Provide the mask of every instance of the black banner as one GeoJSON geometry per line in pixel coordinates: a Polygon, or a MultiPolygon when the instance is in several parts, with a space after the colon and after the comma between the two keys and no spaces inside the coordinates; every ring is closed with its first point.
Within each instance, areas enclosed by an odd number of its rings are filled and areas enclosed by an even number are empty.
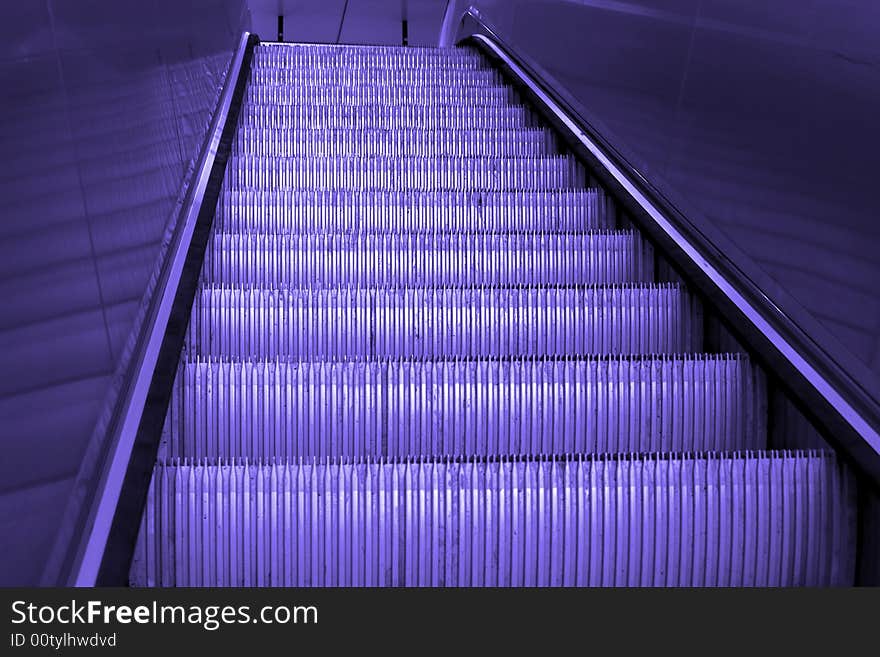
{"type": "Polygon", "coordinates": [[[870,632],[880,598],[877,590],[697,590],[403,589],[7,589],[2,591],[4,630],[0,653],[14,655],[95,651],[120,654],[148,654],[219,650],[223,653],[277,647],[289,650],[329,650],[351,645],[365,652],[460,650],[471,652],[482,644],[494,654],[503,649],[532,650],[541,655],[580,646],[577,652],[626,652],[643,649],[755,650],[778,642],[787,651],[829,649],[836,653],[870,632]]]}

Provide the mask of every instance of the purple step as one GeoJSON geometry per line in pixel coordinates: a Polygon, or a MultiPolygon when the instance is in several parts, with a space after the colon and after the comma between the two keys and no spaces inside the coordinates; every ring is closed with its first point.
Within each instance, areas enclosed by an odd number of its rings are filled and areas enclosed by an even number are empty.
{"type": "Polygon", "coordinates": [[[237,132],[233,148],[233,155],[272,157],[397,157],[530,158],[553,156],[557,152],[555,137],[549,131],[537,129],[509,130],[403,130],[369,129],[299,130],[242,127],[237,132]]]}
{"type": "Polygon", "coordinates": [[[216,356],[273,358],[277,356],[310,359],[385,357],[398,358],[557,356],[581,354],[643,354],[696,352],[702,350],[702,324],[697,303],[683,288],[672,285],[643,285],[622,287],[524,288],[277,289],[204,287],[196,296],[188,336],[189,353],[216,356]]]}
{"type": "Polygon", "coordinates": [[[832,456],[813,452],[767,453],[475,460],[349,460],[277,462],[178,461],[156,467],[132,566],[133,584],[166,586],[822,586],[850,584],[853,576],[856,532],[853,521],[854,483],[832,456]]]}
{"type": "Polygon", "coordinates": [[[326,105],[298,106],[245,104],[242,109],[238,125],[248,127],[316,129],[455,129],[519,129],[539,126],[537,116],[525,106],[490,107],[455,105],[432,106],[348,106],[326,105]]]}
{"type": "Polygon", "coordinates": [[[224,184],[230,189],[305,189],[436,190],[480,189],[489,191],[512,190],[531,190],[586,187],[586,171],[574,158],[567,156],[554,156],[537,158],[373,157],[338,156],[333,158],[321,157],[259,157],[233,154],[229,159],[224,184]]]}
{"type": "Polygon", "coordinates": [[[288,84],[314,86],[349,86],[370,85],[403,86],[444,85],[450,87],[476,87],[500,85],[506,81],[497,70],[484,68],[435,68],[369,67],[361,66],[356,68],[347,67],[319,68],[298,67],[294,68],[278,68],[256,67],[251,70],[250,85],[257,86],[288,84]]]}
{"type": "Polygon", "coordinates": [[[272,233],[427,232],[497,233],[518,232],[583,232],[613,228],[611,221],[606,217],[604,195],[597,190],[577,189],[566,190],[489,192],[476,190],[454,192],[438,191],[311,190],[227,190],[220,195],[214,226],[217,232],[272,233]]]}
{"type": "Polygon", "coordinates": [[[550,284],[571,285],[643,282],[653,273],[652,253],[635,232],[595,232],[563,234],[521,233],[517,234],[439,233],[274,235],[270,234],[217,234],[207,249],[202,273],[205,283],[274,287],[283,286],[452,286],[533,285],[550,284]]]}
{"type": "Polygon", "coordinates": [[[159,458],[184,457],[290,459],[301,457],[395,457],[677,452],[753,450],[766,449],[766,385],[763,374],[743,356],[728,355],[698,357],[423,360],[398,359],[327,361],[207,359],[184,362],[178,375],[159,458]]]}
{"type": "Polygon", "coordinates": [[[375,83],[350,86],[332,85],[279,84],[269,85],[248,85],[243,102],[251,104],[278,105],[372,105],[380,104],[395,105],[421,105],[425,106],[465,104],[489,106],[503,106],[516,103],[519,97],[512,88],[504,86],[481,86],[451,87],[447,85],[387,85],[375,83]]]}
{"type": "Polygon", "coordinates": [[[266,68],[281,69],[360,68],[413,68],[417,69],[434,68],[447,70],[458,69],[482,69],[487,67],[481,57],[474,52],[456,49],[430,49],[424,48],[410,49],[376,46],[358,48],[316,44],[310,45],[258,46],[253,50],[252,69],[259,70],[266,68]]]}

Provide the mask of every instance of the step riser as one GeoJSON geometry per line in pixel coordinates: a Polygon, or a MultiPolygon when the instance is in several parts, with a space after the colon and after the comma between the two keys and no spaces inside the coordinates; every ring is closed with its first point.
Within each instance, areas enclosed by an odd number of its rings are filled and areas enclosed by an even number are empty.
{"type": "Polygon", "coordinates": [[[132,568],[134,584],[174,586],[202,585],[373,586],[537,586],[638,585],[648,586],[845,585],[852,579],[854,530],[848,506],[852,501],[852,484],[830,457],[801,455],[537,462],[255,465],[157,467],[132,568]]]}
{"type": "Polygon", "coordinates": [[[466,104],[499,107],[518,103],[518,95],[509,87],[464,87],[379,85],[374,84],[350,87],[291,85],[249,86],[243,99],[246,104],[281,105],[299,105],[303,106],[336,104],[343,105],[372,105],[376,104],[424,106],[466,104]]]}
{"type": "Polygon", "coordinates": [[[178,375],[159,458],[178,457],[247,457],[251,458],[518,455],[766,450],[766,385],[763,375],[745,359],[721,356],[702,359],[553,361],[403,362],[399,361],[328,363],[205,361],[185,364],[178,375]]]}
{"type": "Polygon", "coordinates": [[[403,131],[365,130],[308,131],[274,130],[243,128],[238,131],[232,152],[234,156],[287,157],[376,157],[475,158],[482,157],[505,158],[545,158],[557,153],[555,140],[550,133],[536,130],[510,131],[434,131],[415,130],[403,131]]]}
{"type": "Polygon", "coordinates": [[[451,50],[440,48],[401,49],[393,46],[343,47],[332,44],[320,45],[293,45],[282,48],[274,47],[256,47],[253,52],[253,67],[286,68],[285,63],[290,63],[292,68],[301,68],[300,62],[305,62],[304,68],[311,68],[320,63],[347,65],[352,64],[368,64],[374,61],[393,64],[414,62],[419,65],[442,64],[443,68],[450,69],[460,65],[483,65],[483,60],[476,52],[467,50],[451,50]]]}
{"type": "Polygon", "coordinates": [[[341,69],[352,68],[411,69],[415,70],[434,69],[450,70],[455,69],[483,69],[487,66],[476,54],[452,55],[433,53],[370,52],[366,51],[329,53],[323,52],[267,50],[255,49],[253,54],[252,68],[256,70],[269,69],[341,69]]]}
{"type": "Polygon", "coordinates": [[[247,104],[243,107],[239,120],[239,126],[274,129],[283,128],[307,130],[355,128],[362,129],[420,129],[443,130],[506,129],[521,129],[540,126],[536,115],[524,107],[492,107],[447,105],[430,107],[418,106],[337,106],[333,105],[311,106],[280,106],[247,104]]]}
{"type": "Polygon", "coordinates": [[[225,188],[290,189],[344,189],[433,190],[460,189],[511,190],[585,187],[587,182],[585,169],[573,159],[561,157],[534,159],[499,158],[495,159],[350,157],[322,158],[264,158],[237,155],[230,158],[224,181],[225,188]]]}
{"type": "Polygon", "coordinates": [[[206,289],[196,296],[187,339],[194,353],[215,356],[325,358],[364,357],[496,357],[597,354],[695,353],[702,348],[702,328],[695,302],[687,293],[676,287],[627,288],[462,290],[456,289],[297,291],[206,289]]]}
{"type": "Polygon", "coordinates": [[[206,251],[203,274],[206,283],[261,286],[445,286],[534,285],[551,284],[568,285],[609,284],[646,281],[653,275],[653,258],[637,236],[625,233],[617,234],[590,233],[567,235],[415,235],[374,235],[370,234],[291,236],[225,234],[216,236],[206,251]]]}
{"type": "Polygon", "coordinates": [[[330,233],[363,232],[541,232],[580,232],[613,228],[604,213],[604,200],[597,192],[589,190],[512,192],[397,192],[312,190],[225,190],[220,197],[214,225],[218,232],[330,233]]]}
{"type": "Polygon", "coordinates": [[[355,69],[347,68],[331,68],[309,69],[302,68],[286,69],[260,68],[251,71],[248,87],[288,85],[321,86],[333,85],[346,86],[373,85],[395,85],[465,87],[478,87],[499,86],[505,83],[503,76],[493,69],[453,69],[431,68],[414,69],[392,68],[368,68],[360,67],[355,69]]]}

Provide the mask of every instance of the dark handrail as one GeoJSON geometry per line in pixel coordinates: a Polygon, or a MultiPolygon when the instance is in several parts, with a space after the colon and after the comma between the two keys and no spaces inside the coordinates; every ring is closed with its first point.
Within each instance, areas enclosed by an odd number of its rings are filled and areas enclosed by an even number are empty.
{"type": "Polygon", "coordinates": [[[566,118],[566,122],[553,121],[575,139],[590,144],[590,149],[580,149],[579,153],[589,161],[598,177],[622,197],[629,197],[624,204],[644,231],[666,248],[670,257],[728,317],[733,317],[749,343],[802,403],[811,417],[823,428],[827,438],[877,484],[880,479],[880,404],[876,396],[851,372],[865,369],[863,365],[850,360],[845,367],[814,339],[810,332],[824,333],[810,317],[794,317],[774,303],[750,275],[719,246],[716,238],[708,236],[680,210],[681,203],[675,204],[632,165],[622,153],[591,124],[557,85],[550,84],[540,66],[512,48],[474,8],[470,7],[460,18],[454,40],[461,45],[472,45],[497,63],[547,112],[554,104],[566,118]],[[708,272],[718,273],[723,283],[711,277],[708,272]],[[623,177],[615,176],[611,169],[616,169],[623,177]],[[659,219],[669,224],[661,227],[659,219]]]}
{"type": "MultiPolygon", "coordinates": [[[[121,515],[131,515],[131,506],[142,506],[150,479],[144,480],[143,472],[151,456],[155,461],[155,446],[145,445],[143,436],[148,415],[156,415],[162,399],[156,388],[167,386],[168,362],[179,358],[180,347],[170,335],[182,335],[188,315],[186,287],[194,288],[193,269],[197,277],[201,264],[192,262],[197,242],[204,241],[213,214],[229,151],[237,113],[235,109],[236,97],[240,98],[249,69],[250,54],[258,39],[246,31],[240,38],[173,230],[146,303],[144,316],[107,421],[94,435],[91,462],[83,464],[77,477],[78,499],[72,500],[64,531],[58,538],[41,583],[92,586],[101,583],[101,571],[127,561],[131,555],[109,555],[108,541],[119,529],[121,515]],[[128,499],[127,508],[120,510],[123,498],[128,499]]],[[[125,519],[126,533],[131,534],[130,524],[139,525],[140,517],[125,519]]],[[[117,577],[109,577],[104,583],[125,584],[117,577]]]]}

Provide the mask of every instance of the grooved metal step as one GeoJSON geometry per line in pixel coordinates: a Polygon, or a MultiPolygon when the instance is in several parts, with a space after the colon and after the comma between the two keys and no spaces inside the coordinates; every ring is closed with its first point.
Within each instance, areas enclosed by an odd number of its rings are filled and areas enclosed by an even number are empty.
{"type": "Polygon", "coordinates": [[[238,130],[232,154],[239,156],[298,157],[307,158],[339,156],[369,158],[381,157],[486,158],[543,158],[557,153],[555,137],[549,131],[536,129],[522,130],[391,130],[369,129],[304,130],[252,128],[246,127],[238,130]]]}
{"type": "Polygon", "coordinates": [[[276,157],[268,158],[234,154],[229,160],[225,181],[229,188],[260,188],[280,189],[289,188],[423,190],[471,189],[496,190],[519,190],[586,187],[585,169],[573,158],[564,156],[530,158],[375,157],[276,157]]]}
{"type": "Polygon", "coordinates": [[[382,68],[361,66],[357,68],[271,68],[261,67],[250,70],[249,86],[260,86],[282,84],[296,84],[320,86],[348,86],[381,84],[386,86],[441,85],[459,87],[493,86],[504,83],[504,78],[497,70],[482,68],[471,69],[457,68],[382,68]]]}
{"type": "Polygon", "coordinates": [[[510,87],[485,85],[465,87],[452,87],[441,85],[424,85],[414,86],[367,84],[352,86],[341,86],[277,84],[269,85],[249,86],[245,94],[245,101],[254,104],[281,105],[372,105],[378,103],[393,105],[414,105],[421,106],[465,104],[488,106],[503,106],[517,102],[518,95],[510,87]]]}
{"type": "Polygon", "coordinates": [[[636,233],[628,232],[562,234],[401,233],[397,234],[217,234],[206,252],[203,273],[205,283],[264,286],[322,286],[526,285],[557,284],[572,285],[638,282],[647,280],[653,273],[652,256],[636,233]]]}
{"type": "Polygon", "coordinates": [[[487,67],[476,53],[456,51],[451,53],[443,49],[432,51],[425,49],[399,49],[378,47],[364,48],[343,48],[316,45],[307,47],[295,46],[276,48],[258,47],[254,49],[252,67],[258,70],[265,68],[338,68],[342,67],[363,68],[375,67],[380,68],[431,68],[454,69],[481,69],[487,67]]]}
{"type": "Polygon", "coordinates": [[[160,457],[236,457],[292,459],[300,457],[398,457],[496,455],[530,455],[758,450],[766,448],[766,385],[763,374],[741,355],[659,358],[463,359],[445,360],[258,360],[198,359],[181,364],[160,457]]]}
{"type": "Polygon", "coordinates": [[[489,192],[480,190],[460,191],[290,190],[231,190],[227,188],[220,196],[215,223],[217,233],[231,232],[298,233],[334,232],[345,233],[357,232],[416,233],[433,232],[507,233],[524,232],[579,232],[612,228],[611,222],[606,216],[603,196],[595,190],[587,189],[489,192]]]}
{"type": "Polygon", "coordinates": [[[368,106],[311,105],[307,106],[245,104],[241,111],[238,125],[271,128],[297,128],[303,130],[351,128],[403,129],[515,129],[540,126],[537,116],[529,109],[523,106],[494,107],[445,105],[429,106],[384,105],[368,106]]]}
{"type": "Polygon", "coordinates": [[[769,453],[737,455],[562,457],[551,460],[518,459],[295,462],[291,463],[176,461],[156,467],[132,569],[134,583],[165,586],[420,586],[639,586],[842,585],[852,580],[852,531],[847,521],[853,499],[854,485],[832,456],[823,453],[769,453]]]}
{"type": "Polygon", "coordinates": [[[287,356],[303,358],[386,357],[504,357],[589,354],[642,354],[698,352],[702,347],[702,328],[693,298],[678,286],[646,286],[563,288],[477,288],[323,289],[203,288],[194,303],[188,338],[192,353],[217,356],[287,356]]]}

